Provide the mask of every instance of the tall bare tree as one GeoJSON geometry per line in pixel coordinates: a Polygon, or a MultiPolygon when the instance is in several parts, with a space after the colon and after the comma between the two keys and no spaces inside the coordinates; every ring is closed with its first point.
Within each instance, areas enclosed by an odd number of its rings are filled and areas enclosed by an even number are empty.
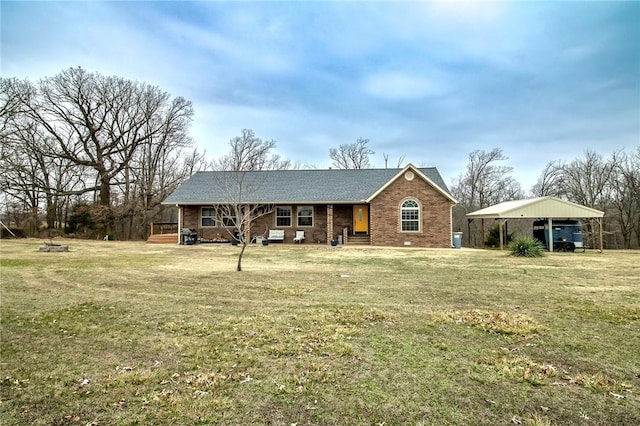
{"type": "MultiPolygon", "coordinates": [[[[495,148],[489,152],[476,150],[469,154],[466,172],[460,175],[450,190],[459,202],[454,211],[454,221],[461,230],[462,224],[465,220],[466,213],[505,201],[521,198],[523,194],[520,184],[511,176],[514,168],[499,164],[508,159],[499,148],[495,148]]],[[[468,238],[469,244],[478,235],[470,236],[472,227],[468,226],[468,238]]],[[[484,235],[484,220],[480,226],[481,235],[484,235]]]]}
{"type": "Polygon", "coordinates": [[[602,155],[590,150],[586,150],[583,158],[578,158],[563,166],[563,172],[562,176],[564,191],[569,200],[593,208],[605,209],[609,201],[610,189],[610,185],[615,169],[614,162],[605,159],[602,155]]]}
{"type": "Polygon", "coordinates": [[[511,175],[513,171],[512,167],[501,165],[496,163],[509,160],[498,147],[489,152],[479,150],[473,151],[469,155],[465,173],[460,176],[452,188],[453,194],[462,204],[474,209],[481,209],[493,204],[518,198],[522,196],[522,191],[520,185],[511,175]]]}
{"type": "Polygon", "coordinates": [[[634,232],[637,239],[636,244],[640,247],[640,147],[638,147],[635,152],[628,154],[624,152],[615,152],[612,156],[611,162],[614,164],[615,170],[611,180],[611,198],[612,214],[615,218],[617,222],[622,240],[623,248],[628,249],[632,247],[632,240],[634,232]]]}
{"type": "Polygon", "coordinates": [[[215,168],[219,170],[236,171],[265,170],[281,170],[291,168],[291,162],[280,158],[277,154],[270,153],[276,146],[276,141],[272,140],[263,140],[255,136],[253,130],[245,128],[241,130],[241,135],[233,138],[229,141],[230,149],[229,153],[219,158],[215,163],[215,168]]]}
{"type": "Polygon", "coordinates": [[[368,147],[369,139],[365,139],[360,137],[357,141],[351,144],[343,144],[338,147],[340,148],[329,148],[330,156],[333,166],[339,169],[362,169],[370,167],[370,156],[376,153],[368,147]]]}
{"type": "Polygon", "coordinates": [[[537,197],[544,197],[548,196],[561,197],[563,194],[563,185],[564,163],[560,161],[556,160],[546,164],[538,180],[531,190],[532,194],[537,197]]]}
{"type": "MultiPolygon", "coordinates": [[[[590,150],[586,150],[582,158],[577,158],[563,166],[563,190],[565,198],[573,202],[589,207],[601,210],[607,213],[611,198],[611,185],[615,169],[613,162],[605,159],[602,155],[590,150]]],[[[591,241],[591,246],[595,247],[599,245],[597,241],[596,229],[595,224],[591,221],[586,222],[587,236],[591,241]]]]}
{"type": "Polygon", "coordinates": [[[0,189],[8,196],[22,204],[28,216],[27,231],[32,233],[39,228],[42,209],[46,212],[46,222],[49,229],[62,227],[63,222],[58,214],[60,207],[64,207],[73,193],[74,183],[78,183],[81,170],[71,169],[69,162],[50,153],[50,144],[47,135],[39,125],[24,114],[25,106],[35,94],[35,88],[30,82],[13,79],[0,79],[0,137],[2,141],[0,148],[0,189]]]}
{"type": "MultiPolygon", "coordinates": [[[[62,204],[68,204],[69,196],[94,195],[95,201],[101,205],[106,228],[112,227],[116,212],[120,215],[150,215],[165,195],[174,188],[178,181],[188,176],[198,160],[202,163],[202,155],[185,151],[192,143],[187,133],[194,113],[191,103],[183,98],[172,98],[157,87],[116,77],[110,77],[88,72],[80,68],[70,68],[53,77],[43,79],[36,85],[14,79],[0,79],[0,110],[2,114],[0,126],[4,148],[11,142],[20,147],[31,165],[38,165],[43,179],[32,179],[32,192],[46,193],[47,213],[52,205],[59,210],[55,197],[65,197],[62,204]],[[71,183],[68,177],[83,177],[71,183]]],[[[3,163],[0,167],[10,168],[14,176],[24,170],[14,161],[3,163]]],[[[48,221],[50,226],[52,214],[48,214],[48,221]]]]}
{"type": "Polygon", "coordinates": [[[142,145],[150,144],[159,139],[181,137],[191,121],[193,110],[190,102],[181,97],[170,99],[168,94],[157,87],[116,77],[106,77],[96,73],[90,73],[80,68],[70,68],[55,76],[40,81],[37,94],[25,104],[26,114],[46,132],[54,155],[61,157],[78,166],[93,170],[96,176],[97,185],[89,185],[85,188],[87,192],[97,189],[99,195],[98,202],[110,210],[112,187],[118,183],[118,178],[130,167],[134,157],[142,145]]]}

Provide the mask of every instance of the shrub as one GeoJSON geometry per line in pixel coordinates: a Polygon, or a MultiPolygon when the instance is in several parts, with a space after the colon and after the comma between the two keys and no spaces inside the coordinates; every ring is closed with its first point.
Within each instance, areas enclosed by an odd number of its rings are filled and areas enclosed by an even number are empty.
{"type": "Polygon", "coordinates": [[[511,256],[530,257],[540,257],[544,255],[545,247],[539,240],[526,237],[522,237],[524,238],[519,238],[511,242],[508,246],[509,251],[511,256]]]}
{"type": "MultiPolygon", "coordinates": [[[[500,225],[496,224],[490,228],[487,239],[485,242],[485,246],[493,248],[500,246],[500,233],[499,226],[500,225]]],[[[510,233],[506,233],[506,243],[508,244],[512,241],[514,232],[510,233]]]]}

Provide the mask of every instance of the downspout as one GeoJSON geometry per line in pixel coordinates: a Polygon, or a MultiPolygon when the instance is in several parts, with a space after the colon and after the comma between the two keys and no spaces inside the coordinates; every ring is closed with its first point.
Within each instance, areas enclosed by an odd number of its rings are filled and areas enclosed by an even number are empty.
{"type": "Polygon", "coordinates": [[[552,222],[552,218],[548,218],[548,246],[549,252],[553,252],[553,233],[552,222]]]}
{"type": "Polygon", "coordinates": [[[454,246],[453,239],[453,225],[452,212],[454,205],[455,204],[451,204],[450,207],[450,218],[449,216],[450,231],[449,233],[450,243],[449,247],[453,247],[454,246]]]}

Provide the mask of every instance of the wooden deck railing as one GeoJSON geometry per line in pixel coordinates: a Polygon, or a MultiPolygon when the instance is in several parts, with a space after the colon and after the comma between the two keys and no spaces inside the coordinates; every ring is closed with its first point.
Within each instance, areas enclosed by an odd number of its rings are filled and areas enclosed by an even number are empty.
{"type": "Polygon", "coordinates": [[[152,222],[150,225],[150,235],[167,234],[178,234],[178,222],[152,222]]]}

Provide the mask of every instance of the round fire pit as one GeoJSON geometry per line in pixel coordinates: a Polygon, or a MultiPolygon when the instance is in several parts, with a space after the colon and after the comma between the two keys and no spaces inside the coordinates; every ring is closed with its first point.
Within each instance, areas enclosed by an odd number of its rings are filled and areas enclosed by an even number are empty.
{"type": "Polygon", "coordinates": [[[45,243],[45,245],[41,246],[39,249],[40,252],[68,252],[70,247],[66,245],[54,244],[45,243]]]}

